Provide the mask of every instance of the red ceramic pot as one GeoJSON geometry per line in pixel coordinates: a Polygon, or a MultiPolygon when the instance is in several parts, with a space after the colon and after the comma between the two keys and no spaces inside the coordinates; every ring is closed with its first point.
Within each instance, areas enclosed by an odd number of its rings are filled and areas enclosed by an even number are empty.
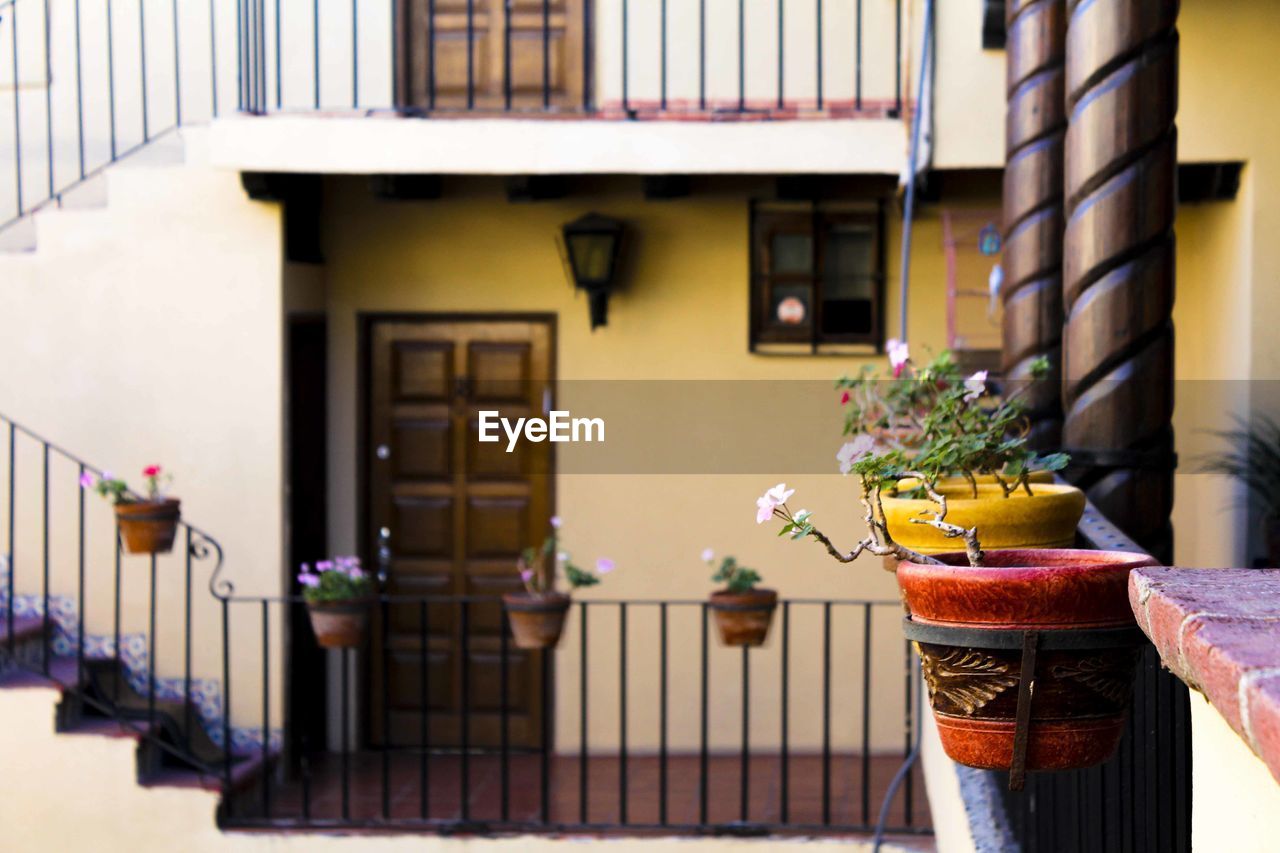
{"type": "MultiPolygon", "coordinates": [[[[1127,594],[1128,573],[1135,568],[1157,564],[1153,559],[1131,553],[1066,549],[1010,550],[986,551],[985,567],[971,568],[963,554],[937,555],[947,566],[901,562],[896,574],[905,605],[916,624],[979,630],[1058,630],[1124,628],[1135,625],[1127,594]]],[[[1113,753],[1121,735],[1132,690],[1137,651],[1133,645],[1120,644],[1112,648],[1043,650],[1037,657],[1026,760],[1026,770],[1061,770],[1091,766],[1106,760],[1113,753]]],[[[943,750],[956,762],[977,768],[1009,770],[1012,760],[1022,650],[991,648],[972,641],[969,645],[916,642],[943,750]]]]}
{"type": "Polygon", "coordinates": [[[368,598],[341,601],[307,602],[309,616],[317,642],[323,648],[337,649],[356,648],[362,645],[366,637],[370,609],[373,600],[368,598]]]}
{"type": "Polygon", "coordinates": [[[777,592],[770,589],[753,589],[742,593],[719,591],[711,594],[709,606],[713,613],[723,645],[731,647],[757,647],[763,645],[767,637],[777,605],[777,592]]]}
{"type": "Polygon", "coordinates": [[[571,602],[568,595],[558,592],[550,592],[536,595],[522,592],[504,594],[503,598],[516,648],[528,649],[554,648],[560,640],[566,615],[571,602]]]}

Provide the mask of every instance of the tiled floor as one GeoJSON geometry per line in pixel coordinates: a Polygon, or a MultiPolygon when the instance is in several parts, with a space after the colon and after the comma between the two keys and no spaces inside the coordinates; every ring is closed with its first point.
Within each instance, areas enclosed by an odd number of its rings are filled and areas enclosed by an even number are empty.
{"type": "MultiPolygon", "coordinates": [[[[541,820],[540,758],[535,755],[511,755],[506,779],[507,801],[504,821],[502,764],[499,756],[472,755],[465,770],[459,756],[432,756],[427,767],[428,787],[421,786],[423,768],[416,754],[392,754],[388,756],[386,798],[391,822],[463,820],[460,791],[469,791],[466,819],[480,823],[535,823],[541,820]]],[[[874,756],[865,764],[870,784],[862,791],[863,762],[857,755],[843,754],[830,756],[825,818],[822,756],[806,754],[790,756],[787,786],[787,822],[799,826],[855,827],[875,824],[887,786],[901,764],[901,756],[874,756]]],[[[672,755],[667,761],[666,820],[675,826],[726,825],[741,821],[742,767],[739,756],[717,755],[708,759],[706,817],[701,818],[701,775],[698,755],[672,755]]],[[[583,782],[576,757],[550,758],[549,819],[552,824],[622,825],[622,779],[619,758],[600,756],[588,760],[586,779],[587,801],[584,813],[580,793],[583,782]]],[[[310,821],[323,822],[342,820],[343,770],[338,756],[328,755],[311,758],[305,786],[300,772],[271,788],[269,818],[280,820],[303,820],[304,787],[310,821]]],[[[359,823],[384,820],[383,765],[379,752],[352,754],[347,774],[348,818],[359,823]]],[[[653,825],[660,823],[660,763],[655,756],[631,756],[626,763],[626,824],[653,825]]],[[[779,756],[755,756],[750,761],[746,823],[782,824],[782,776],[779,756]]],[[[908,818],[905,786],[894,796],[888,826],[926,828],[931,824],[919,766],[911,773],[911,810],[908,818]]],[[[260,820],[265,812],[261,789],[238,799],[234,815],[260,820]]]]}

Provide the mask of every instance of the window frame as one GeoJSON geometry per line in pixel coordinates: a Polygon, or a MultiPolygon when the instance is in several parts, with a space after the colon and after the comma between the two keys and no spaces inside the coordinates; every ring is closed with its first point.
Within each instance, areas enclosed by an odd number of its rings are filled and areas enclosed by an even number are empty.
{"type": "Polygon", "coordinates": [[[883,350],[885,292],[886,288],[885,204],[883,199],[857,203],[791,203],[752,201],[749,220],[749,351],[755,353],[795,354],[799,351],[804,354],[817,354],[827,347],[860,347],[877,354],[883,350]],[[842,223],[869,227],[872,233],[872,269],[868,276],[872,289],[871,327],[868,332],[823,333],[822,329],[828,248],[834,228],[842,223]],[[810,316],[806,325],[790,329],[770,321],[774,287],[779,284],[801,284],[809,287],[810,316]],[[775,236],[781,233],[804,233],[811,238],[811,264],[807,273],[774,273],[772,267],[772,255],[775,236]]]}

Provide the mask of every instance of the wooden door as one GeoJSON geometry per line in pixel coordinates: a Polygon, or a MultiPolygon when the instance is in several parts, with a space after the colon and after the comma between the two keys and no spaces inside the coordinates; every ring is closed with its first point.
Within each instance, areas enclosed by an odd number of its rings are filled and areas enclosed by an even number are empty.
{"type": "MultiPolygon", "coordinates": [[[[503,613],[499,595],[521,588],[515,565],[522,548],[540,543],[552,512],[552,457],[549,443],[521,442],[508,454],[506,442],[478,442],[478,411],[495,409],[508,418],[541,416],[550,399],[553,365],[551,322],[523,319],[372,321],[368,332],[367,552],[374,556],[384,544],[388,552],[386,590],[390,596],[481,596],[484,600],[466,604],[405,602],[388,604],[385,632],[381,620],[375,625],[371,661],[371,730],[377,743],[383,742],[386,715],[393,745],[417,745],[425,722],[433,745],[460,744],[464,707],[468,717],[468,743],[495,746],[501,737],[503,613]]],[[[508,644],[506,675],[509,736],[512,745],[536,745],[541,727],[541,659],[508,644]]]]}
{"type": "Polygon", "coordinates": [[[493,111],[508,109],[507,90],[509,86],[511,109],[541,109],[545,106],[565,110],[581,108],[583,87],[583,3],[591,0],[401,0],[401,19],[404,25],[401,97],[405,106],[427,109],[471,109],[493,111]],[[468,57],[468,34],[472,51],[468,57]]]}

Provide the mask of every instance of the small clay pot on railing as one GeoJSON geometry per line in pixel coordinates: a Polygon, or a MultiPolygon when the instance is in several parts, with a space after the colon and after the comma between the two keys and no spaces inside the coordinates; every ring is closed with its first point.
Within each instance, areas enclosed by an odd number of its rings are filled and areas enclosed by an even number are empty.
{"type": "Polygon", "coordinates": [[[356,648],[362,646],[367,635],[371,597],[332,601],[308,601],[307,606],[312,627],[318,644],[323,648],[336,649],[356,648]]]}
{"type": "Polygon", "coordinates": [[[1130,569],[1157,564],[1151,557],[1127,552],[1063,549],[986,551],[984,567],[969,567],[964,554],[937,554],[946,566],[900,562],[896,576],[909,615],[904,630],[919,652],[936,726],[946,755],[970,767],[1010,771],[1010,788],[1018,789],[1027,771],[1075,769],[1096,765],[1113,755],[1124,729],[1142,637],[1129,606],[1127,585],[1130,569]]]}
{"type": "Polygon", "coordinates": [[[777,605],[777,592],[770,589],[752,589],[745,592],[735,593],[726,590],[713,593],[710,598],[709,606],[713,613],[722,644],[731,647],[757,647],[763,645],[767,637],[777,605]]]}
{"type": "Polygon", "coordinates": [[[562,633],[566,614],[571,603],[569,595],[558,592],[534,594],[522,592],[504,594],[503,599],[515,644],[517,648],[530,650],[534,649],[553,648],[558,644],[562,633]]]}
{"type": "Polygon", "coordinates": [[[168,553],[172,550],[181,513],[179,499],[169,498],[157,501],[119,501],[114,507],[118,525],[125,550],[133,554],[157,554],[168,553]]]}

